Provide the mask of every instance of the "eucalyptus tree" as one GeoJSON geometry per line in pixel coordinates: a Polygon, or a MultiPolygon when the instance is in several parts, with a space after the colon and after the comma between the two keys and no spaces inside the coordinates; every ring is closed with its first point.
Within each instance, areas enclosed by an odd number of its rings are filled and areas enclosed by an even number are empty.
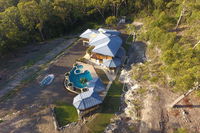
{"type": "Polygon", "coordinates": [[[21,20],[24,26],[28,28],[29,31],[36,31],[38,30],[42,39],[43,40],[44,40],[43,29],[44,23],[48,16],[48,11],[43,10],[41,7],[36,1],[32,0],[33,1],[24,2],[20,2],[17,6],[19,10],[21,18],[21,20]]]}
{"type": "Polygon", "coordinates": [[[64,25],[66,26],[68,22],[70,19],[70,13],[72,9],[72,5],[66,0],[54,0],[53,4],[52,4],[53,6],[54,14],[62,19],[64,25]]]}
{"type": "Polygon", "coordinates": [[[8,49],[12,48],[16,48],[19,45],[24,43],[26,36],[26,31],[24,31],[22,26],[21,24],[20,15],[18,9],[15,7],[14,6],[7,8],[5,11],[0,13],[0,31],[1,43],[0,45],[1,49],[4,48],[8,49]]]}
{"type": "Polygon", "coordinates": [[[87,0],[87,6],[89,7],[93,7],[98,11],[101,16],[102,16],[103,20],[105,20],[105,11],[109,6],[109,0],[87,0]]]}

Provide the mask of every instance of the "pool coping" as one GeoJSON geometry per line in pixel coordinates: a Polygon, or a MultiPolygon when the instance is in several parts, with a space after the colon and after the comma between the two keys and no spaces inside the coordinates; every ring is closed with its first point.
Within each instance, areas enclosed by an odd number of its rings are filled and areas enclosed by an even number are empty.
{"type": "MultiPolygon", "coordinates": [[[[69,72],[75,67],[76,67],[75,64],[80,65],[82,65],[83,66],[82,71],[85,72],[86,70],[89,71],[92,77],[92,79],[96,78],[100,78],[99,77],[97,74],[95,69],[93,65],[87,64],[82,62],[76,61],[77,62],[73,64],[73,67],[69,72]]],[[[66,80],[69,80],[69,76],[65,76],[64,83],[64,87],[69,91],[73,93],[78,94],[82,93],[83,92],[82,88],[83,89],[88,87],[81,88],[75,87],[73,84],[73,83],[74,82],[70,82],[68,83],[72,83],[72,85],[73,86],[69,86],[66,84],[66,80]],[[72,88],[70,87],[74,88],[74,87],[81,90],[81,92],[80,93],[69,88],[72,88]]],[[[66,73],[68,73],[67,71],[66,73]]]]}

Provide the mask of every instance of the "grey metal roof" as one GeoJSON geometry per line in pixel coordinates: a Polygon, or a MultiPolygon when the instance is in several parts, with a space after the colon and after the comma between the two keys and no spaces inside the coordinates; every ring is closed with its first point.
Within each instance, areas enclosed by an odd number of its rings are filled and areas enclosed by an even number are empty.
{"type": "Polygon", "coordinates": [[[97,92],[101,92],[105,90],[106,89],[105,86],[100,79],[101,78],[95,78],[89,82],[87,86],[89,89],[90,90],[97,92]]]}
{"type": "Polygon", "coordinates": [[[117,67],[121,65],[121,59],[117,58],[114,58],[110,60],[104,59],[103,60],[103,65],[104,65],[108,67],[112,67],[111,68],[117,67]]]}
{"type": "Polygon", "coordinates": [[[73,105],[78,109],[80,110],[84,110],[92,107],[102,103],[102,99],[98,94],[97,92],[91,91],[88,91],[81,93],[74,97],[73,101],[73,105]]]}
{"type": "Polygon", "coordinates": [[[94,46],[96,46],[109,41],[111,39],[108,37],[112,35],[108,34],[99,33],[97,36],[91,39],[90,38],[89,45],[94,46]]]}
{"type": "Polygon", "coordinates": [[[120,58],[126,55],[126,52],[124,48],[122,47],[120,47],[116,54],[117,55],[115,56],[120,58]]]}
{"type": "Polygon", "coordinates": [[[97,37],[95,36],[100,33],[98,32],[100,31],[92,29],[88,29],[80,35],[81,38],[92,39],[90,38],[97,37]]]}
{"type": "Polygon", "coordinates": [[[100,28],[97,30],[102,33],[105,33],[113,35],[120,35],[121,33],[119,31],[115,30],[108,29],[100,28]]]}
{"type": "Polygon", "coordinates": [[[104,42],[101,44],[96,46],[92,51],[92,52],[97,53],[104,55],[106,55],[114,57],[121,46],[122,44],[122,39],[118,36],[109,36],[109,41],[104,42]]]}

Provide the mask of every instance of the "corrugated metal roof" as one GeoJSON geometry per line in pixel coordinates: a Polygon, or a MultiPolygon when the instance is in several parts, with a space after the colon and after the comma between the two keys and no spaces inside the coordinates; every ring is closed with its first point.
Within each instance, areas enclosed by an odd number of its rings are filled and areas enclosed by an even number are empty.
{"type": "Polygon", "coordinates": [[[121,65],[121,59],[118,58],[114,58],[111,60],[104,59],[103,61],[103,65],[108,66],[106,67],[111,67],[111,68],[113,67],[117,67],[121,65]]]}
{"type": "Polygon", "coordinates": [[[95,78],[89,82],[87,86],[89,89],[89,90],[97,92],[101,92],[105,90],[106,89],[105,86],[100,79],[101,78],[95,78]]]}
{"type": "Polygon", "coordinates": [[[102,103],[102,98],[98,95],[99,94],[93,91],[88,91],[78,94],[75,98],[74,96],[73,104],[76,108],[80,110],[84,110],[92,107],[102,103]]]}
{"type": "Polygon", "coordinates": [[[126,53],[123,47],[120,47],[116,54],[117,55],[115,56],[120,58],[126,55],[126,53]]]}
{"type": "Polygon", "coordinates": [[[101,44],[96,46],[92,51],[92,52],[97,53],[104,55],[106,55],[114,57],[121,46],[122,44],[122,39],[118,36],[109,36],[109,41],[107,41],[101,44]]]}
{"type": "Polygon", "coordinates": [[[107,29],[101,28],[99,28],[98,31],[102,33],[105,33],[113,35],[120,35],[120,32],[116,30],[107,29]]]}
{"type": "Polygon", "coordinates": [[[99,31],[97,30],[92,29],[88,29],[79,36],[82,38],[90,39],[93,38],[97,36],[98,33],[99,35],[99,31]]]}
{"type": "Polygon", "coordinates": [[[96,46],[106,42],[110,41],[109,35],[110,36],[112,35],[109,34],[105,34],[101,33],[99,34],[95,37],[91,39],[90,38],[89,45],[94,46],[96,46]]]}

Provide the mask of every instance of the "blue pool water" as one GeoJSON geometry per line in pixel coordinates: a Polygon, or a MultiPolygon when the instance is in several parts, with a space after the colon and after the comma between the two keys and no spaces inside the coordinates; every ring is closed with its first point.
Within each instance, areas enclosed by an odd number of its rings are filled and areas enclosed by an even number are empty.
{"type": "Polygon", "coordinates": [[[88,82],[89,81],[92,80],[92,77],[89,71],[87,70],[83,72],[81,69],[84,67],[82,65],[78,65],[78,66],[73,67],[71,71],[70,72],[69,78],[70,82],[72,82],[74,87],[79,88],[83,88],[87,86],[87,84],[83,84],[80,82],[81,78],[86,78],[88,82]]]}

